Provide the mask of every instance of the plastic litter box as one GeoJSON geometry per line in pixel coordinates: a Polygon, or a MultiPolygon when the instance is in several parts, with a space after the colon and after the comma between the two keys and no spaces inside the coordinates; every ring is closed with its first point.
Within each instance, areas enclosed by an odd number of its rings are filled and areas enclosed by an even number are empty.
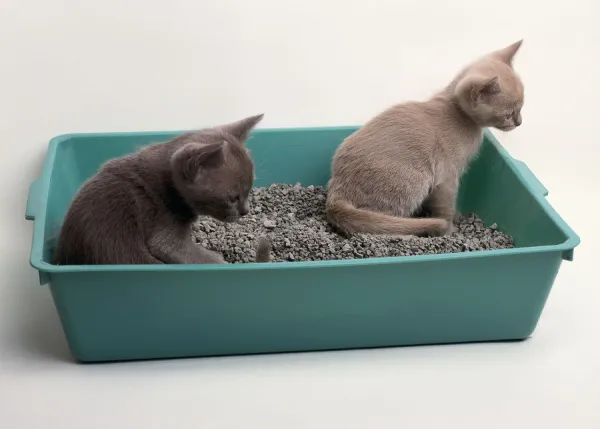
{"type": "MultiPolygon", "coordinates": [[[[580,239],[545,200],[547,191],[525,164],[512,158],[488,131],[479,157],[473,162],[460,187],[459,207],[462,212],[476,212],[489,226],[492,222],[515,239],[516,248],[465,253],[336,261],[216,265],[163,265],[55,266],[49,263],[64,214],[77,189],[108,159],[129,153],[146,144],[168,140],[179,132],[147,132],[137,133],[72,134],[51,139],[41,177],[31,185],[25,216],[34,222],[30,263],[39,273],[40,283],[49,285],[71,351],[76,359],[83,362],[304,351],[526,339],[533,333],[562,261],[571,259],[580,239]]],[[[338,144],[359,127],[263,129],[255,130],[249,142],[256,165],[257,187],[276,183],[325,185],[329,179],[331,158],[338,144]]]]}

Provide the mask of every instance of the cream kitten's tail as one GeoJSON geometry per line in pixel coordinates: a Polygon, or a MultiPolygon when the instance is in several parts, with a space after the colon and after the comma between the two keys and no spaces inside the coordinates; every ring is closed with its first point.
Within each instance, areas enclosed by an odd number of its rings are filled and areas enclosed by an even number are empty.
{"type": "Polygon", "coordinates": [[[256,253],[255,262],[259,263],[264,262],[270,262],[271,248],[271,242],[265,237],[259,237],[258,244],[256,249],[256,253]]]}
{"type": "Polygon", "coordinates": [[[415,235],[420,236],[424,235],[435,236],[443,235],[448,229],[449,225],[446,220],[438,218],[402,218],[358,208],[347,202],[338,200],[328,202],[326,210],[328,219],[332,224],[341,230],[346,233],[362,233],[377,234],[400,235],[415,235]]]}

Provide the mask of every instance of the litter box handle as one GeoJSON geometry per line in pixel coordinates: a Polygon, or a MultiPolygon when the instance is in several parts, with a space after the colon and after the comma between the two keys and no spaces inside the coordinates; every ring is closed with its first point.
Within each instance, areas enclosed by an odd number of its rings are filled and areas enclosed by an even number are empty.
{"type": "Polygon", "coordinates": [[[545,197],[548,195],[548,190],[539,180],[524,162],[513,158],[514,163],[519,173],[523,179],[532,189],[536,194],[541,195],[545,197]]]}
{"type": "Polygon", "coordinates": [[[26,220],[35,221],[36,215],[38,214],[41,197],[41,190],[40,188],[41,184],[41,180],[37,179],[31,183],[29,190],[29,194],[27,199],[25,215],[26,220]]]}
{"type": "MultiPolygon", "coordinates": [[[[32,243],[36,238],[36,229],[35,222],[36,218],[39,214],[42,202],[42,191],[41,186],[43,181],[39,178],[32,182],[29,189],[29,193],[26,205],[25,216],[26,220],[34,221],[33,234],[33,238],[32,243]]],[[[38,270],[39,280],[41,286],[49,282],[49,278],[47,273],[38,270]]]]}

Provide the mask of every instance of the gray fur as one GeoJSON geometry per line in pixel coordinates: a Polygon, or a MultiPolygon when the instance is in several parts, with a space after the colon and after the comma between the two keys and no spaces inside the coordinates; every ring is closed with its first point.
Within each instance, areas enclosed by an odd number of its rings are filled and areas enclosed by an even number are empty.
{"type": "MultiPolygon", "coordinates": [[[[167,142],[150,145],[135,153],[106,162],[97,174],[88,180],[77,193],[65,217],[54,258],[54,263],[60,265],[103,264],[194,264],[225,263],[222,255],[194,244],[190,238],[191,225],[198,215],[208,215],[225,222],[234,222],[249,212],[248,198],[254,179],[254,165],[244,144],[250,132],[264,115],[258,115],[227,125],[183,134],[167,142]]],[[[256,262],[269,261],[270,243],[263,239],[258,242],[256,262]]]]}
{"type": "Polygon", "coordinates": [[[456,197],[461,176],[472,158],[479,151],[484,127],[494,127],[508,132],[521,124],[521,112],[524,96],[523,86],[512,67],[512,60],[521,45],[521,41],[487,55],[467,67],[443,90],[426,102],[409,102],[393,106],[371,120],[344,141],[336,151],[332,165],[332,177],[328,185],[327,215],[330,222],[343,232],[403,235],[443,235],[452,231],[452,222],[456,214],[456,197]],[[431,217],[414,218],[421,212],[427,212],[431,217]]]}

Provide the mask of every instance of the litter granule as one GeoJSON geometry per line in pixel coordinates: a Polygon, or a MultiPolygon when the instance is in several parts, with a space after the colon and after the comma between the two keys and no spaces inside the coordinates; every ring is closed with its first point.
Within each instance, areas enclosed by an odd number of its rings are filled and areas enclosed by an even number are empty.
{"type": "Polygon", "coordinates": [[[231,263],[250,262],[254,260],[256,243],[259,236],[265,235],[273,242],[272,261],[308,261],[433,254],[509,248],[514,246],[512,237],[498,231],[495,224],[487,228],[476,214],[470,214],[459,219],[454,233],[441,237],[404,237],[362,234],[343,236],[334,231],[325,218],[326,191],[323,187],[275,184],[265,188],[254,188],[250,196],[251,212],[235,223],[222,223],[211,218],[201,217],[193,226],[193,240],[205,247],[222,253],[226,261],[231,263]]]}

